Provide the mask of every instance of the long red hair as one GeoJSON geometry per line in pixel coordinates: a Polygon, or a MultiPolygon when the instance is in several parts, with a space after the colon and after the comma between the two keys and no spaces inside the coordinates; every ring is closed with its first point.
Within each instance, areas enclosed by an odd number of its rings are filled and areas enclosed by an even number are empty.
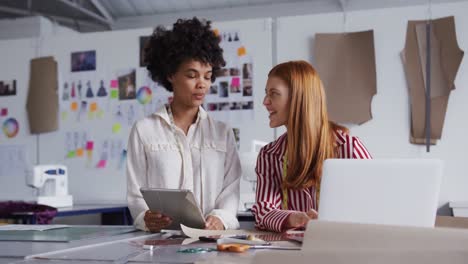
{"type": "Polygon", "coordinates": [[[268,74],[269,77],[274,76],[285,81],[289,89],[289,101],[290,109],[287,124],[287,148],[286,152],[288,161],[287,175],[283,182],[283,186],[287,188],[300,189],[314,186],[321,178],[323,164],[326,159],[335,157],[336,155],[334,148],[335,138],[335,130],[342,130],[347,132],[347,128],[341,126],[329,121],[328,116],[325,93],[321,79],[315,69],[307,61],[292,61],[276,65],[268,74]]]}

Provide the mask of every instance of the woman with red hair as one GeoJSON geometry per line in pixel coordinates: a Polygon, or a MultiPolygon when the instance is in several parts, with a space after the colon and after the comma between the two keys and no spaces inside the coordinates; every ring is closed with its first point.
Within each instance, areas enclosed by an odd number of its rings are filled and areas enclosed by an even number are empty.
{"type": "Polygon", "coordinates": [[[323,85],[318,74],[310,64],[304,61],[290,61],[276,66],[269,72],[265,93],[264,104],[269,113],[270,127],[286,126],[287,132],[274,141],[262,148],[258,156],[256,169],[257,179],[256,202],[252,209],[255,216],[257,228],[280,232],[291,228],[304,227],[309,220],[318,218],[318,203],[320,196],[320,183],[323,164],[326,159],[333,158],[370,159],[371,155],[357,137],[350,136],[347,128],[329,121],[323,85]]]}

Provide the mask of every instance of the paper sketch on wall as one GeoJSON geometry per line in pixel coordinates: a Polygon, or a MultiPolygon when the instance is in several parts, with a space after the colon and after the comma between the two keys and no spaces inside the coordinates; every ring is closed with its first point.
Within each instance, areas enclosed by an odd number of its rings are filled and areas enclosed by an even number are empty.
{"type": "Polygon", "coordinates": [[[67,131],[65,134],[65,157],[69,159],[72,158],[77,158],[84,157],[84,152],[86,148],[86,145],[88,141],[88,133],[85,131],[67,131]]]}
{"type": "Polygon", "coordinates": [[[16,84],[16,80],[11,80],[13,81],[0,81],[0,96],[12,96],[16,95],[17,91],[16,84]]]}
{"type": "Polygon", "coordinates": [[[313,52],[315,60],[315,66],[323,83],[326,92],[328,112],[330,120],[340,123],[362,124],[372,119],[371,103],[373,96],[377,93],[376,84],[376,71],[373,30],[368,31],[340,33],[327,33],[315,34],[314,48],[313,52]]]}
{"type": "Polygon", "coordinates": [[[226,62],[225,67],[216,72],[216,80],[211,86],[205,98],[204,107],[210,114],[213,118],[230,123],[232,125],[238,124],[244,120],[253,118],[254,114],[253,110],[254,106],[253,102],[254,98],[252,85],[253,83],[253,65],[252,58],[248,52],[248,49],[243,45],[240,31],[223,31],[215,30],[221,39],[220,45],[223,50],[223,55],[226,62]]]}
{"type": "Polygon", "coordinates": [[[9,177],[14,176],[24,175],[27,168],[30,164],[27,157],[27,149],[25,145],[0,145],[0,161],[5,164],[8,164],[8,166],[0,166],[0,176],[5,176],[9,177]]]}
{"type": "Polygon", "coordinates": [[[71,53],[71,70],[72,72],[85,71],[92,71],[96,70],[96,51],[94,50],[89,50],[91,51],[87,51],[75,52],[71,53]]]}
{"type": "Polygon", "coordinates": [[[139,41],[139,45],[140,47],[139,52],[139,56],[140,60],[139,61],[140,67],[142,67],[146,66],[145,62],[144,61],[144,49],[147,42],[150,38],[150,36],[140,36],[139,41]]]}
{"type": "Polygon", "coordinates": [[[426,144],[429,151],[429,144],[435,144],[437,140],[441,138],[450,92],[455,88],[454,82],[464,54],[457,44],[454,17],[447,17],[428,21],[408,21],[405,47],[401,54],[410,97],[411,121],[410,142],[414,144],[426,144]],[[427,114],[426,109],[426,102],[428,102],[427,107],[431,109],[427,114]],[[427,66],[428,58],[430,58],[430,62],[427,66]],[[430,87],[430,91],[426,90],[430,87]]]}

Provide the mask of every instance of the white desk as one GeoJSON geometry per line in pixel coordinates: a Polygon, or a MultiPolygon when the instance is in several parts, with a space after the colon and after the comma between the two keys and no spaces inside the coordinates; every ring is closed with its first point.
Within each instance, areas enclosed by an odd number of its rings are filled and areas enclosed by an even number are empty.
{"type": "MultiPolygon", "coordinates": [[[[109,242],[137,237],[147,236],[149,233],[139,231],[112,236],[103,236],[96,238],[78,240],[67,242],[43,242],[21,241],[0,241],[0,261],[4,261],[1,259],[16,259],[19,261],[29,257],[46,253],[60,252],[66,250],[109,242]]],[[[109,226],[109,228],[115,228],[115,226],[109,226]]],[[[107,226],[100,226],[103,228],[107,228],[107,226]]],[[[121,226],[124,228],[128,228],[128,226],[121,226]]]]}

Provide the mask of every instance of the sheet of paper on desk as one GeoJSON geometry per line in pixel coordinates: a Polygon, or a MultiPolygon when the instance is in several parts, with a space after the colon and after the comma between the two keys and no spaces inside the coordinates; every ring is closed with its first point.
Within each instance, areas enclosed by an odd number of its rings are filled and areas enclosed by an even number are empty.
{"type": "Polygon", "coordinates": [[[14,224],[10,225],[4,225],[0,226],[0,231],[42,231],[54,229],[68,228],[70,226],[66,225],[27,225],[14,224]]]}
{"type": "Polygon", "coordinates": [[[187,236],[191,238],[197,239],[202,236],[219,236],[238,235],[252,235],[265,234],[265,232],[258,231],[244,230],[210,230],[191,228],[181,224],[181,229],[183,233],[187,236]]]}

